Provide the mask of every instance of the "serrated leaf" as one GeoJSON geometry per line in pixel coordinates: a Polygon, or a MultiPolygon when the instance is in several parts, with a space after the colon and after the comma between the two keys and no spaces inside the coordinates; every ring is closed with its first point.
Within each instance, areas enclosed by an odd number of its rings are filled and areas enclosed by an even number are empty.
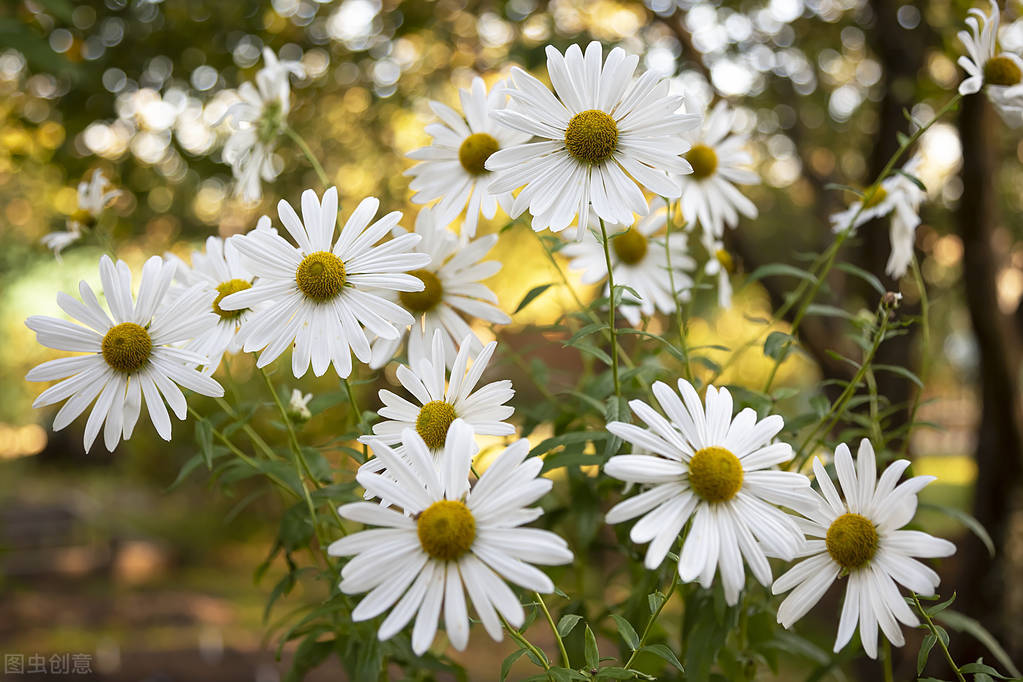
{"type": "Polygon", "coordinates": [[[518,313],[553,285],[553,283],[547,283],[535,287],[526,294],[515,309],[513,314],[518,313]]]}

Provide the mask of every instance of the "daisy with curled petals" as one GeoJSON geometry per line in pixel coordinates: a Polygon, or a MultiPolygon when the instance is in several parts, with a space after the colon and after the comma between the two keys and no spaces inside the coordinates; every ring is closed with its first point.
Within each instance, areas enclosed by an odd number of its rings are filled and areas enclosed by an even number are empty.
{"type": "Polygon", "coordinates": [[[338,192],[334,186],[326,191],[321,202],[311,189],[302,194],[302,220],[287,201],[279,201],[278,210],[282,224],[296,245],[269,229],[255,229],[236,242],[239,252],[251,261],[252,270],[258,278],[252,287],[226,296],[219,302],[222,310],[254,309],[242,327],[245,352],[262,351],[256,365],[264,368],[293,344],[292,369],[295,378],[303,376],[312,364],[314,374],[321,377],[332,363],[339,376],[346,379],[352,371],[351,352],[362,362],[370,361],[370,346],[365,330],[383,338],[394,338],[414,320],[406,311],[374,292],[378,290],[421,291],[424,283],[406,272],[427,265],[430,256],[410,252],[420,239],[416,234],[405,234],[375,245],[397,225],[402,213],[395,211],[370,224],[380,205],[376,198],[363,199],[349,217],[335,242],[334,235],[338,212],[338,192]],[[274,304],[255,310],[268,301],[274,304]]]}
{"type": "MultiPolygon", "coordinates": [[[[430,354],[429,343],[437,330],[442,331],[446,363],[450,367],[455,358],[459,341],[471,335],[472,349],[478,351],[483,347],[463,317],[471,316],[496,324],[509,324],[511,318],[494,305],[498,302],[496,295],[481,281],[501,270],[501,262],[482,260],[498,241],[497,235],[489,235],[470,241],[462,240],[439,221],[435,210],[424,208],[416,218],[414,233],[423,237],[414,251],[430,255],[430,262],[426,267],[408,272],[423,282],[423,291],[397,293],[396,301],[416,317],[408,333],[408,357],[430,354]]],[[[372,345],[373,354],[370,366],[375,369],[382,367],[395,356],[405,335],[395,339],[376,339],[372,345]]]]}
{"type": "Polygon", "coordinates": [[[533,217],[533,229],[559,231],[569,226],[576,216],[588,216],[590,207],[600,219],[617,224],[632,225],[634,213],[645,215],[649,208],[640,186],[662,197],[677,198],[680,194],[677,176],[693,170],[681,156],[689,147],[681,133],[698,125],[699,116],[679,113],[683,98],[670,95],[667,80],[649,72],[633,78],[639,59],[619,48],[612,49],[602,64],[602,46],[594,40],[584,52],[574,44],[563,55],[551,46],[546,47],[548,72],[556,95],[531,75],[520,69],[512,69],[512,86],[507,92],[514,105],[491,113],[498,123],[541,139],[494,152],[487,160],[486,169],[498,172],[489,189],[499,193],[525,186],[515,199],[511,214],[518,215],[528,207],[533,217]]]}
{"type": "Polygon", "coordinates": [[[538,476],[543,463],[540,458],[526,458],[530,447],[524,438],[507,447],[471,488],[469,481],[474,432],[465,422],[455,420],[439,466],[435,466],[423,441],[409,428],[402,435],[405,453],[402,457],[380,442],[373,445],[378,457],[384,459],[392,478],[362,470],[356,478],[372,496],[394,500],[395,509],[363,501],[339,507],[341,517],[379,527],[352,534],[329,545],[328,553],[335,556],[355,556],[342,568],[340,590],[348,595],[368,592],[351,614],[354,622],[374,618],[391,609],[379,627],[378,636],[383,641],[397,634],[415,617],[412,633],[412,651],[421,656],[431,645],[442,613],[447,636],[457,651],[465,649],[469,635],[467,595],[487,633],[496,641],[503,639],[499,615],[516,628],[524,622],[524,610],[508,583],[545,594],[555,590],[550,578],[532,564],[559,565],[571,562],[573,556],[564,540],[550,531],[521,527],[543,515],[539,507],[529,507],[550,490],[552,481],[538,476]]]}
{"type": "Polygon", "coordinates": [[[693,522],[684,540],[677,571],[684,583],[698,580],[705,589],[711,586],[715,573],[719,571],[727,603],[734,606],[745,583],[743,558],[761,585],[770,586],[772,576],[767,556],[792,559],[803,545],[803,535],[794,518],[775,505],[798,509],[813,501],[809,481],[803,474],[773,470],[773,466],[791,459],[793,452],[789,444],[771,442],[784,425],[781,417],[773,414],[760,421],[753,409],[745,408],[732,418],[733,402],[728,390],[706,387],[706,408],[691,384],[681,378],[678,383],[682,399],[663,382],[653,384],[653,392],[667,419],[641,400],[630,401],[633,412],[647,424],[647,428],[620,422],[610,422],[606,428],[644,453],[611,457],[603,470],[618,480],[647,486],[643,492],[614,506],[605,517],[610,525],[642,516],[629,535],[635,543],[649,543],[644,565],[651,570],[659,566],[691,518],[693,522]]]}
{"type": "Polygon", "coordinates": [[[237,182],[236,193],[248,202],[258,201],[262,196],[261,181],[272,182],[280,172],[274,167],[273,156],[278,136],[285,128],[291,102],[289,75],[305,77],[305,69],[298,61],[280,61],[270,48],[263,48],[264,67],[257,72],[254,85],[249,82],[243,83],[237,91],[241,101],[231,106],[225,115],[233,124],[232,131],[224,146],[223,157],[230,166],[237,182]]]}
{"type": "Polygon", "coordinates": [[[87,182],[80,182],[77,189],[78,209],[67,219],[67,231],[57,231],[47,234],[41,239],[42,243],[53,251],[57,261],[61,263],[61,252],[68,246],[81,238],[84,230],[91,229],[97,224],[98,218],[108,204],[123,193],[117,189],[107,189],[110,183],[101,170],[95,169],[87,182]]]}
{"type": "Polygon", "coordinates": [[[958,63],[966,72],[968,77],[962,81],[958,89],[960,96],[974,94],[985,88],[987,95],[1006,124],[1014,128],[1023,125],[1023,89],[1020,85],[1023,78],[1023,59],[1011,52],[998,52],[998,32],[1000,21],[1000,13],[996,0],[990,0],[990,14],[986,15],[978,8],[970,9],[966,22],[971,31],[960,31],[957,35],[968,54],[959,57],[958,63]]]}
{"type": "Polygon", "coordinates": [[[26,323],[43,346],[85,354],[41,363],[27,373],[27,381],[60,381],[41,393],[32,406],[39,407],[67,400],[55,416],[53,430],[64,429],[96,400],[85,426],[84,447],[88,452],[102,427],[106,449],[112,452],[120,440],[130,438],[144,402],[160,437],[171,440],[171,423],[164,401],[179,419],[184,419],[188,408],[179,385],[206,396],[219,397],[225,393],[221,385],[195,368],[207,358],[178,346],[204,332],[218,320],[211,308],[213,293],[201,286],[189,288],[168,304],[164,299],[176,269],[155,255],[144,264],[137,298],[133,301],[130,270],[122,260],[115,263],[105,255],[100,262],[100,275],[107,304],[112,315],[108,315],[87,283],[79,282],[80,301],[62,292],[58,294],[57,305],[82,325],[46,316],[30,316],[26,323]]]}
{"type": "Polygon", "coordinates": [[[891,215],[890,230],[891,253],[886,265],[885,273],[897,280],[904,276],[913,257],[915,241],[915,232],[921,221],[919,213],[921,205],[928,193],[912,178],[918,176],[923,160],[919,155],[914,155],[903,167],[901,171],[886,178],[866,203],[862,199],[854,202],[845,210],[831,216],[834,232],[858,227],[873,219],[891,215]]]}
{"type": "MultiPolygon", "coordinates": [[[[682,194],[680,202],[682,213],[701,225],[704,231],[717,239],[723,235],[725,226],[733,228],[737,225],[740,214],[748,218],[756,218],[758,214],[755,204],[735,186],[760,184],[759,176],[747,167],[753,162],[748,149],[748,136],[731,133],[736,113],[723,101],[719,101],[707,114],[701,126],[683,134],[690,147],[683,157],[692,165],[692,174],[681,176],[682,194]]],[[[686,101],[687,110],[695,113],[703,109],[699,103],[686,101]]]]}
{"type": "Polygon", "coordinates": [[[938,574],[916,559],[951,556],[955,551],[954,544],[919,531],[900,529],[911,521],[916,512],[918,492],[936,478],[932,476],[916,476],[896,485],[910,463],[906,460],[894,460],[876,480],[875,454],[869,440],[862,439],[855,465],[848,447],[844,443],[835,450],[835,466],[844,497],[843,501],[820,460],[815,458],[813,465],[816,479],[823,495],[811,509],[804,527],[809,538],[799,556],[806,557],[776,580],[772,589],[776,595],[792,590],[779,607],[778,622],[788,629],[812,608],[836,579],[845,576],[848,580],[834,651],[838,652],[851,638],[858,624],[864,650],[872,658],[876,658],[878,626],[893,645],[903,646],[904,639],[898,622],[914,628],[920,623],[899,592],[897,583],[923,596],[932,596],[939,582],[938,574]]]}
{"type": "Polygon", "coordinates": [[[503,81],[496,83],[488,94],[483,78],[475,77],[469,90],[459,89],[459,95],[464,115],[439,102],[431,101],[430,107],[441,122],[427,126],[426,131],[433,138],[432,145],[411,151],[407,156],[419,162],[404,174],[413,177],[409,188],[415,192],[412,198],[413,203],[426,203],[440,198],[434,209],[442,226],[450,223],[465,209],[462,233],[470,238],[475,235],[480,213],[488,219],[494,218],[499,203],[506,212],[511,210],[512,196],[509,190],[497,194],[489,189],[494,174],[485,167],[486,160],[498,150],[527,142],[531,135],[506,128],[497,124],[490,113],[504,107],[506,102],[505,85],[503,81]]]}
{"type": "Polygon", "coordinates": [[[251,309],[227,310],[220,307],[221,300],[230,294],[251,288],[254,277],[237,250],[237,238],[223,239],[211,236],[207,238],[205,252],[193,251],[191,257],[191,267],[173,255],[167,258],[177,267],[177,278],[187,286],[201,285],[215,291],[212,308],[219,321],[205,332],[188,343],[186,348],[193,350],[208,358],[206,372],[211,375],[219,366],[224,352],[237,353],[242,349],[244,338],[240,332],[245,321],[251,313],[251,309]]]}
{"type": "MultiPolygon", "coordinates": [[[[506,404],[515,394],[510,380],[498,380],[476,388],[497,346],[496,342],[490,342],[478,354],[473,350],[470,336],[463,339],[450,372],[446,370],[442,331],[434,332],[430,355],[412,356],[409,366],[398,366],[397,377],[402,386],[415,398],[415,404],[386,389],[380,390],[378,394],[384,405],[378,412],[383,419],[373,425],[374,436],[362,437],[363,442],[378,441],[391,445],[399,443],[404,429],[414,429],[434,454],[439,456],[448,438],[451,424],[460,418],[479,435],[507,436],[514,433],[514,427],[505,421],[513,414],[514,408],[506,404]]],[[[372,459],[363,466],[375,472],[383,467],[383,461],[372,459]]]]}
{"type": "MultiPolygon", "coordinates": [[[[693,282],[688,273],[695,267],[695,263],[689,255],[685,235],[675,230],[669,235],[670,265],[664,236],[654,236],[664,229],[668,212],[662,208],[653,210],[634,225],[608,225],[611,264],[616,285],[631,286],[639,295],[638,299],[629,292],[624,293],[622,305],[618,309],[633,326],[639,326],[641,315],[649,317],[656,311],[666,314],[674,312],[678,304],[678,297],[687,298],[693,282]]],[[[581,240],[566,245],[561,252],[570,259],[569,268],[583,270],[581,281],[587,285],[607,280],[607,265],[602,241],[589,229],[581,240]]],[[[609,294],[605,285],[604,294],[609,294]]]]}

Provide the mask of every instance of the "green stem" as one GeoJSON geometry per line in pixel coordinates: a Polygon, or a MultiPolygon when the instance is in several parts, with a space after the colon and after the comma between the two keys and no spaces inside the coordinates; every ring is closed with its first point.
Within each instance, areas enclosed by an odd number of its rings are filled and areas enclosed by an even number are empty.
{"type": "Polygon", "coordinates": [[[946,660],[954,672],[959,682],[966,682],[964,677],[959,668],[954,661],[948,648],[943,639],[939,634],[930,616],[920,602],[917,594],[913,591],[912,596],[914,603],[921,615],[924,619],[930,632],[935,638],[937,643],[940,647],[946,660]]]}
{"type": "MultiPolygon", "coordinates": [[[[929,318],[929,301],[924,280],[915,255],[911,262],[911,270],[919,293],[921,306],[921,331],[922,339],[921,360],[919,377],[922,383],[928,378],[931,364],[931,344],[929,318]]],[[[913,427],[923,394],[923,389],[917,388],[910,408],[906,431],[900,451],[901,456],[905,456],[908,452],[913,427]]]]}
{"type": "MultiPolygon", "coordinates": [[[[263,471],[278,487],[292,494],[296,493],[280,478],[275,474],[266,471],[252,458],[234,444],[226,434],[211,426],[212,435],[219,440],[236,456],[257,471],[263,471]]],[[[202,420],[206,418],[189,405],[187,410],[196,420],[202,420]]]]}
{"type": "Polygon", "coordinates": [[[889,307],[883,303],[879,306],[877,314],[881,319],[871,347],[860,366],[857,372],[847,385],[842,393],[836,400],[800,446],[789,468],[798,470],[805,460],[804,451],[814,443],[819,432],[829,433],[841,416],[841,410],[853,396],[857,388],[870,368],[871,363],[886,334],[889,320],[889,307]]]}
{"type": "MultiPolygon", "coordinates": [[[[824,260],[819,272],[815,272],[816,261],[810,271],[814,276],[809,294],[801,303],[793,320],[789,336],[774,363],[762,392],[768,393],[780,366],[786,357],[808,308],[815,299],[834,262],[841,247],[852,233],[857,220],[867,205],[871,203],[880,188],[881,182],[891,174],[895,165],[909,147],[917,141],[929,128],[957,105],[962,95],[956,94],[935,114],[929,122],[919,128],[906,138],[888,161],[878,176],[864,193],[859,208],[851,218],[848,224],[838,235],[835,240],[822,256],[824,260]]],[[[799,286],[794,300],[799,300],[807,284],[804,280],[799,286]]]]}
{"type": "Polygon", "coordinates": [[[563,640],[559,632],[551,614],[545,602],[539,592],[534,592],[536,597],[556,640],[561,657],[563,667],[570,668],[570,660],[563,640]]]}
{"type": "Polygon", "coordinates": [[[671,202],[666,198],[666,220],[665,247],[666,262],[673,302],[675,306],[676,322],[678,328],[680,344],[679,348],[685,360],[684,367],[684,373],[686,380],[692,383],[693,378],[687,343],[688,330],[687,323],[683,314],[683,307],[676,289],[671,257],[670,241],[672,224],[671,202]]]}
{"type": "MultiPolygon", "coordinates": [[[[258,433],[247,423],[242,425],[242,429],[249,437],[252,440],[253,444],[266,454],[269,459],[276,460],[281,459],[258,433]]],[[[214,398],[219,406],[233,419],[237,421],[238,417],[237,413],[230,404],[223,398],[214,398]]]]}
{"type": "Polygon", "coordinates": [[[322,166],[306,142],[296,131],[286,124],[284,124],[282,130],[299,148],[303,153],[313,168],[325,189],[331,186],[332,184],[322,166]]]}
{"type": "Polygon", "coordinates": [[[636,649],[632,653],[630,657],[626,662],[624,668],[629,669],[639,652],[644,646],[657,619],[668,602],[674,594],[679,578],[677,570],[672,570],[672,579],[669,585],[665,598],[660,605],[651,615],[647,622],[636,649]]]}
{"type": "Polygon", "coordinates": [[[894,680],[892,666],[892,655],[890,642],[884,637],[882,648],[882,659],[884,682],[893,682],[894,680]]]}
{"type": "Polygon", "coordinates": [[[546,671],[551,669],[547,657],[539,648],[534,645],[519,631],[510,625],[499,612],[497,615],[505,629],[514,640],[522,647],[529,650],[546,671]]]}
{"type": "Polygon", "coordinates": [[[612,341],[611,345],[612,373],[615,394],[620,406],[622,399],[622,395],[619,374],[618,348],[616,320],[615,287],[613,269],[610,254],[610,242],[603,219],[598,217],[601,230],[602,243],[607,271],[609,289],[608,326],[612,341]]]}
{"type": "Polygon", "coordinates": [[[326,548],[327,544],[322,535],[315,507],[308,487],[306,483],[306,475],[313,482],[314,486],[319,487],[319,482],[311,470],[303,454],[290,418],[269,376],[264,369],[260,368],[260,373],[264,379],[266,385],[273,398],[281,417],[285,424],[289,435],[289,440],[294,456],[295,469],[301,485],[311,521],[318,540],[322,548],[326,548]]]}

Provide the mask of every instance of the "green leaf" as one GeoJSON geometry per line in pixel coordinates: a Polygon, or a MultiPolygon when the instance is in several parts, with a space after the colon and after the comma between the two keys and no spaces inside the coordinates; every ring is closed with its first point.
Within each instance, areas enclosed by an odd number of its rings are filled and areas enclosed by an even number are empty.
{"type": "Polygon", "coordinates": [[[746,279],[747,283],[752,282],[770,276],[789,276],[805,280],[811,283],[815,283],[816,279],[811,273],[791,265],[780,263],[773,263],[763,265],[755,269],[746,279]]]}
{"type": "Polygon", "coordinates": [[[578,671],[562,667],[552,667],[547,672],[549,677],[553,678],[559,682],[573,680],[586,680],[590,678],[588,676],[578,671]]]}
{"type": "Polygon", "coordinates": [[[651,645],[647,645],[641,648],[639,652],[647,652],[656,655],[675,667],[680,671],[684,673],[684,667],[672,649],[664,644],[655,644],[651,645]]]}
{"type": "Polygon", "coordinates": [[[523,298],[515,309],[513,314],[520,312],[534,300],[552,286],[553,286],[553,282],[537,286],[530,290],[523,298]]]}
{"type": "Polygon", "coordinates": [[[213,451],[213,428],[209,421],[205,419],[200,419],[196,422],[195,429],[195,438],[208,469],[212,469],[213,451]]]}
{"type": "Polygon", "coordinates": [[[807,315],[826,317],[832,317],[850,320],[856,320],[857,316],[841,308],[835,306],[824,304],[815,304],[807,305],[806,312],[807,315]]]}
{"type": "Polygon", "coordinates": [[[504,682],[508,675],[512,666],[526,651],[526,649],[519,649],[505,658],[501,665],[500,682],[504,682]]]}
{"type": "MultiPolygon", "coordinates": [[[[594,679],[603,679],[624,680],[633,679],[638,676],[636,671],[620,667],[606,667],[599,670],[594,679]]],[[[583,679],[587,679],[584,675],[583,679]]]]}
{"type": "Polygon", "coordinates": [[[631,651],[635,651],[639,646],[639,637],[634,628],[626,619],[621,616],[616,614],[612,614],[611,618],[615,621],[619,633],[629,647],[631,651]]]}
{"type": "Polygon", "coordinates": [[[772,331],[765,340],[763,349],[764,355],[780,362],[790,351],[792,347],[792,336],[787,333],[779,331],[772,331]]]}
{"type": "Polygon", "coordinates": [[[923,192],[927,192],[927,189],[923,182],[917,177],[909,173],[902,169],[897,169],[893,172],[906,178],[912,182],[923,192]]]}
{"type": "Polygon", "coordinates": [[[591,669],[595,669],[599,667],[599,652],[595,636],[588,624],[585,629],[584,644],[584,657],[587,667],[591,669]]]}
{"type": "Polygon", "coordinates": [[[559,620],[557,627],[558,634],[563,638],[568,636],[582,619],[582,615],[572,614],[564,614],[559,620]]]}
{"type": "Polygon", "coordinates": [[[1004,676],[992,667],[982,663],[982,661],[977,661],[979,662],[968,663],[960,667],[960,672],[974,674],[984,674],[999,679],[1011,679],[1004,676]]]}
{"type": "Polygon", "coordinates": [[[922,672],[928,660],[930,652],[937,640],[937,639],[933,633],[928,633],[922,643],[918,653],[917,668],[917,675],[919,676],[922,672]]]}
{"type": "Polygon", "coordinates": [[[915,384],[920,388],[924,388],[923,381],[911,371],[901,366],[882,364],[873,364],[872,367],[875,371],[886,371],[903,377],[909,380],[915,384]]]}
{"type": "Polygon", "coordinates": [[[976,620],[951,609],[947,609],[938,615],[937,619],[958,632],[964,632],[971,635],[987,648],[1001,665],[1014,677],[1018,678],[1023,676],[1005,650],[993,635],[976,620]]]}
{"type": "Polygon", "coordinates": [[[879,279],[871,273],[855,265],[845,262],[841,262],[835,265],[836,268],[861,279],[870,285],[878,294],[882,295],[886,293],[886,289],[879,279]]]}
{"type": "Polygon", "coordinates": [[[956,598],[956,593],[954,592],[952,597],[945,601],[933,606],[926,608],[926,612],[929,616],[934,617],[953,603],[956,598]]]}
{"type": "Polygon", "coordinates": [[[655,613],[663,604],[666,600],[667,596],[659,591],[656,591],[648,595],[648,603],[651,614],[655,613]]]}
{"type": "Polygon", "coordinates": [[[969,514],[959,509],[945,505],[930,503],[919,503],[920,509],[930,509],[942,513],[959,521],[980,539],[988,551],[990,556],[994,557],[996,552],[994,543],[988,532],[979,521],[969,514]]]}

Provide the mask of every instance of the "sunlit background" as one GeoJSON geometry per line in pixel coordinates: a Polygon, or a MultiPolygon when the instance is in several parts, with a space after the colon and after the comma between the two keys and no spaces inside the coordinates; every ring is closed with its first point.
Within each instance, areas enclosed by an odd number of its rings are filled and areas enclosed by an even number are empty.
{"type": "MultiPolygon", "coordinates": [[[[23,321],[29,314],[61,315],[54,298],[84,279],[98,288],[97,262],[104,246],[89,238],[67,249],[59,266],[40,240],[77,210],[76,185],[98,168],[123,192],[104,215],[120,256],[136,269],[153,253],[185,256],[208,236],[246,232],[282,198],[296,203],[303,188],[320,186],[298,149],[282,139],[275,161],[282,173],[257,205],[239,201],[220,151],[229,129],[223,115],[260,64],[263,45],[304,65],[308,77],[294,85],[291,125],[305,137],[340,191],[343,215],[367,194],[404,213],[409,228],[418,208],[409,201],[406,152],[428,143],[429,98],[457,106],[457,90],[479,74],[493,83],[515,65],[540,73],[544,46],[601,41],[642,55],[641,66],[671,77],[673,89],[704,100],[724,96],[738,111],[736,130],[750,134],[761,186],[747,189],[762,217],[742,224],[726,241],[738,264],[734,308],[714,313],[713,294],[697,296],[688,344],[730,348],[705,353],[723,368],[721,383],[759,388],[772,366],[754,339],[792,281],[743,284],[742,275],[769,261],[793,262],[829,243],[828,217],[850,198],[828,183],[859,186],[870,182],[886,93],[897,92],[916,120],[927,120],[959,84],[954,35],[969,5],[963,2],[894,3],[857,0],[743,0],[738,2],[537,0],[400,2],[396,0],[150,1],[11,0],[0,6],[0,433],[0,653],[86,652],[103,679],[142,679],[157,668],[182,679],[279,680],[288,665],[274,661],[273,613],[264,621],[263,606],[280,565],[256,582],[252,572],[272,544],[280,505],[265,491],[239,483],[227,497],[199,470],[169,490],[192,451],[192,424],[175,422],[175,442],[162,442],[144,417],[133,439],[108,456],[99,445],[83,454],[80,422],[57,434],[48,430],[55,410],[30,407],[41,387],[22,380],[29,367],[57,356],[37,344],[23,321]],[[906,34],[911,73],[874,49],[880,9],[906,34]]],[[[980,413],[976,383],[978,352],[962,297],[963,245],[951,218],[962,190],[959,137],[954,119],[935,126],[920,140],[928,198],[916,246],[930,294],[933,361],[920,418],[934,426],[916,431],[909,447],[917,472],[941,477],[922,497],[970,510],[976,467],[972,457],[980,413]]],[[[496,254],[507,265],[488,282],[509,314],[536,285],[553,285],[500,329],[476,325],[480,338],[497,338],[503,345],[492,373],[514,379],[520,413],[545,390],[529,367],[536,356],[551,366],[550,390],[570,385],[580,356],[549,328],[576,305],[531,230],[518,224],[502,232],[496,254]]],[[[1014,314],[1023,295],[1023,248],[1019,246],[1023,144],[1003,135],[999,192],[1005,218],[995,234],[1001,260],[993,309],[1014,314]]],[[[797,353],[783,365],[777,385],[793,387],[794,402],[831,375],[822,354],[797,353]]],[[[850,278],[835,281],[832,295],[856,316],[877,303],[850,278]]],[[[340,404],[307,423],[302,437],[325,443],[347,407],[340,404]]],[[[364,410],[377,408],[376,386],[394,383],[394,365],[377,374],[361,374],[358,389],[364,410]]],[[[471,670],[492,671],[510,649],[508,644],[460,658],[471,670]]],[[[886,225],[876,224],[848,250],[861,263],[875,243],[887,248],[886,225]]],[[[818,348],[846,349],[848,342],[827,323],[806,328],[818,348]]],[[[238,357],[222,375],[228,386],[246,387],[254,369],[251,358],[238,357]]],[[[320,395],[339,390],[330,372],[320,379],[278,381],[320,395]]],[[[930,529],[957,537],[964,529],[946,516],[924,515],[930,529]]],[[[1023,47],[1023,21],[1004,28],[1004,47],[1023,47]]],[[[1023,637],[1018,621],[999,630],[1019,652],[1023,637]]],[[[1010,571],[1023,560],[1023,541],[1016,537],[1006,557],[1010,571]]],[[[1007,612],[1023,606],[1022,585],[1009,583],[1007,612]]],[[[554,433],[541,419],[527,433],[534,445],[554,433]]],[[[920,301],[915,285],[906,281],[901,290],[910,309],[920,301]]],[[[510,220],[501,213],[481,230],[496,233],[510,220]]],[[[308,679],[337,679],[333,663],[308,679]]],[[[585,301],[598,292],[572,281],[585,301]]],[[[338,453],[337,467],[353,466],[338,453]]],[[[909,347],[917,358],[919,333],[909,347]]]]}

